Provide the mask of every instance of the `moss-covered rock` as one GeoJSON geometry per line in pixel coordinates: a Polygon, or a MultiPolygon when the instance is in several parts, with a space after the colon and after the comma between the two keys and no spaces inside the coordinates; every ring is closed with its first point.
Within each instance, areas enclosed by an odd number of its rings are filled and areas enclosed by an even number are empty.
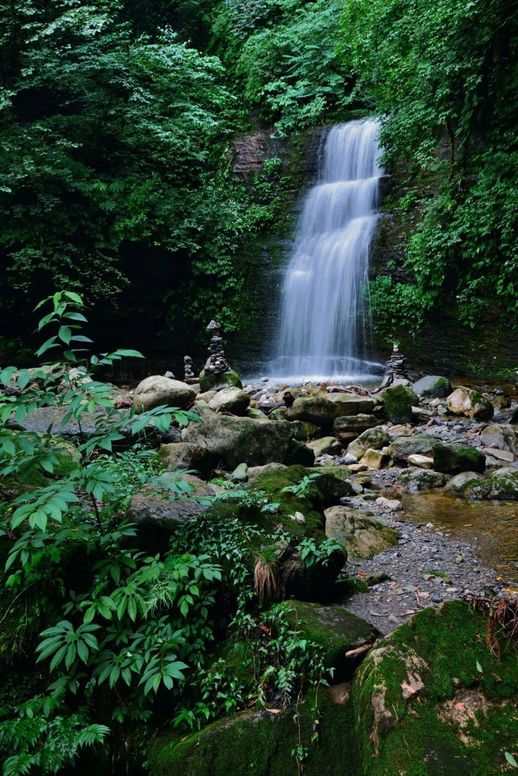
{"type": "Polygon", "coordinates": [[[356,675],[353,687],[356,732],[360,749],[361,768],[359,773],[377,776],[490,776],[507,772],[504,751],[515,751],[518,734],[517,698],[518,688],[518,665],[515,648],[510,645],[502,650],[500,660],[489,649],[486,642],[487,617],[456,600],[437,608],[425,609],[395,631],[371,651],[356,675]]]}
{"type": "Polygon", "coordinates": [[[398,384],[386,388],[381,394],[381,400],[386,418],[393,423],[410,423],[412,419],[412,406],[418,405],[418,398],[411,388],[402,384],[398,384]]]}
{"type": "Polygon", "coordinates": [[[433,449],[437,446],[441,444],[441,440],[426,434],[414,434],[409,436],[403,435],[395,438],[389,446],[388,452],[395,461],[407,461],[410,455],[416,454],[428,456],[433,453],[433,449]]]}
{"type": "Polygon", "coordinates": [[[479,391],[464,386],[460,386],[449,395],[447,399],[447,403],[448,409],[452,414],[461,415],[481,420],[490,420],[494,413],[494,408],[492,402],[479,391]]]}
{"type": "Polygon", "coordinates": [[[293,419],[312,423],[322,428],[330,428],[336,415],[336,405],[323,396],[314,395],[316,396],[300,396],[296,398],[290,410],[289,417],[293,419]]]}
{"type": "Polygon", "coordinates": [[[463,472],[452,477],[447,483],[445,487],[445,492],[458,497],[463,497],[475,500],[487,498],[491,490],[491,482],[477,473],[468,471],[469,472],[463,472]]]}
{"type": "Polygon", "coordinates": [[[413,389],[416,395],[419,396],[433,398],[443,398],[447,396],[451,393],[452,389],[450,382],[446,377],[434,375],[427,375],[419,380],[413,385],[413,389]]]}
{"type": "Polygon", "coordinates": [[[347,451],[359,459],[363,456],[368,449],[375,449],[380,450],[384,447],[389,445],[390,438],[386,430],[378,426],[373,428],[368,429],[362,433],[359,437],[350,443],[347,448],[347,451]]]}
{"type": "Polygon", "coordinates": [[[339,393],[333,393],[329,395],[329,400],[335,405],[336,409],[335,413],[337,417],[342,416],[352,416],[360,414],[370,414],[373,412],[376,402],[373,398],[366,396],[359,396],[355,394],[339,393]]]}
{"type": "Polygon", "coordinates": [[[380,634],[372,625],[359,617],[349,612],[341,605],[322,605],[314,603],[298,601],[290,601],[287,616],[288,622],[308,640],[318,645],[322,648],[325,667],[335,669],[333,676],[333,681],[340,681],[351,673],[352,668],[356,666],[358,661],[355,656],[347,655],[348,652],[374,643],[380,634]]]}
{"type": "Polygon", "coordinates": [[[380,422],[374,415],[368,414],[360,414],[353,416],[341,416],[336,418],[334,422],[333,429],[334,433],[338,440],[342,445],[346,445],[365,431],[378,425],[380,422]]]}
{"type": "Polygon", "coordinates": [[[199,377],[200,391],[205,392],[213,390],[218,390],[230,386],[241,388],[243,387],[239,374],[233,370],[218,374],[201,370],[199,377]]]}
{"type": "Polygon", "coordinates": [[[333,538],[345,546],[348,555],[358,558],[370,558],[398,543],[398,536],[396,531],[369,517],[362,511],[342,506],[334,506],[325,510],[325,531],[327,536],[333,538]]]}
{"type": "Polygon", "coordinates": [[[466,471],[479,473],[483,473],[486,465],[485,456],[476,449],[472,447],[464,445],[448,445],[440,443],[434,447],[433,454],[434,469],[439,472],[454,474],[466,471]]]}
{"type": "Polygon", "coordinates": [[[489,480],[490,488],[489,497],[495,499],[507,499],[514,500],[518,499],[518,469],[510,467],[506,467],[496,471],[489,480]]]}
{"type": "Polygon", "coordinates": [[[424,469],[416,467],[410,467],[401,472],[398,479],[398,483],[402,488],[410,493],[415,493],[430,490],[441,487],[445,484],[445,474],[432,470],[424,469]]]}
{"type": "Polygon", "coordinates": [[[314,693],[299,705],[299,716],[294,720],[293,709],[281,712],[253,709],[216,721],[199,732],[183,737],[174,734],[159,738],[153,742],[148,755],[148,771],[151,776],[243,776],[299,776],[300,769],[292,752],[299,746],[307,748],[308,755],[303,764],[305,776],[358,776],[350,703],[336,704],[323,691],[319,696],[319,708],[318,741],[311,743],[315,728],[314,693]]]}

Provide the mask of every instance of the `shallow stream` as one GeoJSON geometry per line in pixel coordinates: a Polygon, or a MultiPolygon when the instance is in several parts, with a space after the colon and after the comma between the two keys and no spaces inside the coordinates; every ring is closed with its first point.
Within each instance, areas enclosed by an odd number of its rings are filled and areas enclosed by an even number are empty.
{"type": "Polygon", "coordinates": [[[407,494],[402,497],[405,518],[417,523],[432,523],[443,530],[445,534],[472,543],[481,561],[486,565],[493,568],[504,577],[518,584],[518,503],[511,501],[486,501],[474,502],[454,498],[438,493],[428,493],[415,495],[407,494]]]}

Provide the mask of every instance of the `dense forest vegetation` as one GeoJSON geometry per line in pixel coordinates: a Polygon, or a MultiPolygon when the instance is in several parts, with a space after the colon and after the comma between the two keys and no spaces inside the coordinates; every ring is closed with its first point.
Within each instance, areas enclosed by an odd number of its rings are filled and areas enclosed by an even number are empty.
{"type": "MultiPolygon", "coordinates": [[[[349,776],[428,776],[427,754],[441,741],[439,766],[484,776],[517,769],[512,702],[518,687],[515,656],[518,604],[490,609],[487,585],[472,606],[450,597],[444,610],[424,609],[452,580],[427,557],[422,566],[428,587],[422,600],[415,584],[409,591],[417,625],[403,626],[371,662],[366,656],[380,634],[371,624],[340,610],[350,642],[314,618],[316,609],[391,577],[347,577],[347,547],[326,531],[326,510],[360,497],[362,520],[399,507],[369,488],[372,471],[396,466],[408,474],[408,458],[421,459],[415,493],[460,474],[476,478],[457,485],[459,498],[511,500],[518,498],[516,410],[504,399],[461,386],[462,410],[445,407],[453,388],[447,377],[432,376],[433,391],[415,395],[410,384],[389,386],[388,399],[355,385],[345,398],[303,388],[279,396],[272,387],[246,392],[234,372],[231,401],[222,384],[184,384],[154,375],[162,401],[103,382],[124,359],[143,362],[141,351],[201,352],[208,320],[217,317],[226,334],[244,337],[257,324],[252,299],[264,239],[293,227],[293,200],[308,182],[287,158],[295,145],[302,157],[323,127],[355,117],[380,116],[388,221],[397,237],[392,257],[370,281],[374,328],[385,345],[401,334],[416,335],[447,306],[461,325],[476,330],[490,314],[495,329],[511,340],[518,324],[517,179],[517,30],[511,0],[0,0],[0,206],[0,424],[0,759],[3,776],[86,773],[171,775],[196,760],[200,733],[229,715],[258,713],[255,731],[240,743],[239,756],[276,752],[270,775],[314,773],[349,776]],[[256,133],[275,139],[275,147],[250,174],[234,174],[235,140],[256,133]],[[446,725],[458,688],[482,696],[489,723],[479,726],[474,712],[459,738],[446,725]],[[507,423],[473,449],[474,435],[502,409],[507,423]],[[328,463],[337,452],[365,478],[352,481],[353,469],[328,463]],[[333,679],[342,694],[333,707],[323,691],[333,679]],[[418,434],[397,444],[402,423],[418,434]],[[463,438],[448,433],[461,418],[463,438]],[[487,465],[481,450],[500,453],[487,465]],[[473,752],[463,739],[465,729],[476,743],[473,752]],[[312,465],[329,452],[326,469],[312,465]],[[379,753],[378,737],[393,736],[379,753]],[[370,453],[378,464],[357,463],[370,453]],[[437,437],[425,436],[435,422],[437,437]]],[[[217,740],[190,773],[224,776],[234,768],[233,739],[224,747],[217,740]]],[[[395,530],[376,524],[387,549],[399,543],[395,530]]],[[[395,363],[405,375],[404,357],[394,352],[395,363]]],[[[458,550],[454,567],[468,567],[458,550]]]]}
{"type": "Polygon", "coordinates": [[[217,312],[228,333],[251,326],[243,255],[279,217],[283,207],[283,176],[276,158],[265,160],[264,170],[245,186],[232,175],[231,137],[261,127],[270,127],[280,138],[348,115],[350,109],[382,115],[387,170],[395,184],[389,204],[398,217],[402,234],[400,273],[389,266],[373,284],[374,319],[380,332],[391,337],[400,329],[416,331],[445,297],[457,304],[460,320],[473,326],[483,309],[500,305],[506,326],[516,323],[516,136],[512,121],[517,104],[515,19],[508,0],[365,3],[358,0],[268,0],[209,2],[40,2],[2,3],[2,109],[0,129],[3,150],[1,254],[4,329],[12,336],[27,335],[26,312],[39,297],[64,284],[81,291],[101,312],[101,320],[118,308],[121,326],[140,315],[153,323],[143,326],[142,338],[160,336],[166,341],[187,325],[194,334],[217,312]]]}

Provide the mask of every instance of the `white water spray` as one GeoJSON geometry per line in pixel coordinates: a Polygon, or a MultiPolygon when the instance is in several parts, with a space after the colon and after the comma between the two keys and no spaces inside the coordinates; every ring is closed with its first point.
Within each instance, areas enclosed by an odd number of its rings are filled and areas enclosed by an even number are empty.
{"type": "Polygon", "coordinates": [[[357,378],[368,375],[375,365],[363,359],[368,331],[368,311],[365,300],[365,288],[368,278],[369,249],[377,222],[379,180],[383,172],[379,164],[380,150],[378,142],[379,123],[372,118],[335,126],[328,133],[320,166],[318,182],[307,194],[295,236],[295,246],[284,278],[280,330],[276,353],[271,369],[272,376],[294,383],[306,379],[318,381],[327,378],[357,378]]]}

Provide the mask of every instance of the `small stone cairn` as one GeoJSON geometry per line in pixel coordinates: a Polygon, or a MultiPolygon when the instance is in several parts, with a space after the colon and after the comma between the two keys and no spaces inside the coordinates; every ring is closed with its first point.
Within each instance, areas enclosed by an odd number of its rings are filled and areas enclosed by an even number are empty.
{"type": "Polygon", "coordinates": [[[206,328],[211,334],[211,340],[208,350],[210,355],[204,367],[205,371],[215,374],[223,374],[232,370],[225,358],[223,346],[223,340],[221,336],[221,325],[212,319],[206,328]]]}
{"type": "Polygon", "coordinates": [[[393,344],[393,349],[391,355],[386,363],[385,374],[381,384],[374,392],[380,391],[398,382],[404,382],[413,383],[412,379],[409,374],[407,367],[405,356],[399,350],[398,342],[393,344]]]}
{"type": "Polygon", "coordinates": [[[193,361],[190,356],[186,355],[184,358],[184,382],[188,384],[192,384],[196,383],[198,379],[195,375],[193,369],[193,361]]]}

